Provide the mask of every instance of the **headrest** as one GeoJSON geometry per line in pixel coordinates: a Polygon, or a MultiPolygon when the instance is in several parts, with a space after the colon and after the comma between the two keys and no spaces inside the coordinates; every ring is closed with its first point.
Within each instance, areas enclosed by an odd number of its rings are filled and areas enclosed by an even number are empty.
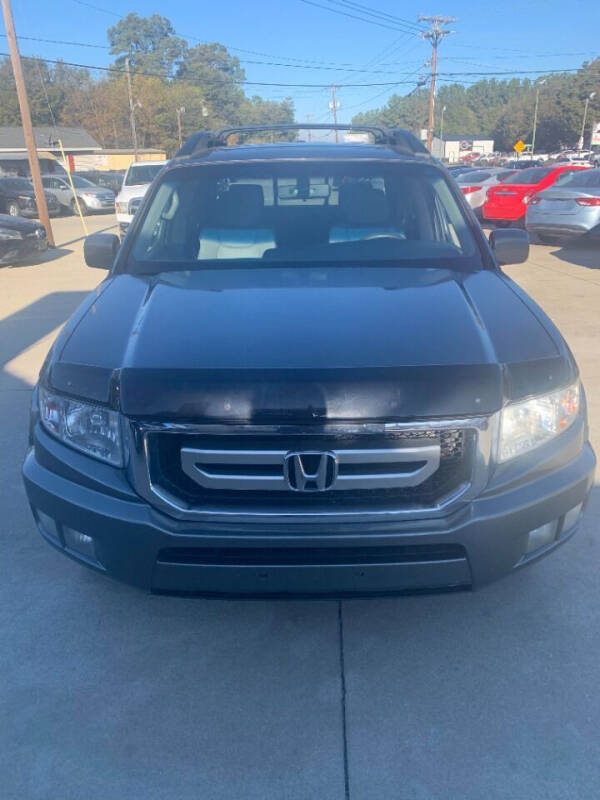
{"type": "Polygon", "coordinates": [[[389,205],[385,193],[379,189],[374,189],[370,183],[362,182],[351,182],[353,183],[342,184],[339,190],[339,207],[344,220],[351,225],[381,225],[389,222],[389,205]]]}
{"type": "Polygon", "coordinates": [[[264,196],[262,186],[255,184],[233,184],[219,199],[216,205],[216,222],[221,225],[232,227],[252,226],[258,222],[264,209],[264,196]]]}

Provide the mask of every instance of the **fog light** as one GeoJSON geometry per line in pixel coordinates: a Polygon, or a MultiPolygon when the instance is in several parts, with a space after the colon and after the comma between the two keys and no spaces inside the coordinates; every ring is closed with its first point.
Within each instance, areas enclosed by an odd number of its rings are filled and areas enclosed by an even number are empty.
{"type": "Polygon", "coordinates": [[[526,552],[530,553],[551,543],[555,538],[558,525],[558,520],[554,520],[529,532],[528,537],[526,552]]]}
{"type": "Polygon", "coordinates": [[[563,525],[562,530],[566,531],[576,524],[581,514],[583,506],[583,503],[581,503],[569,510],[564,517],[563,525]]]}
{"type": "Polygon", "coordinates": [[[52,518],[43,512],[36,510],[38,521],[41,527],[46,534],[58,540],[60,539],[56,521],[52,518]]]}
{"type": "Polygon", "coordinates": [[[85,534],[65,526],[63,526],[63,533],[66,547],[92,560],[97,561],[95,551],[94,542],[93,538],[85,534]]]}

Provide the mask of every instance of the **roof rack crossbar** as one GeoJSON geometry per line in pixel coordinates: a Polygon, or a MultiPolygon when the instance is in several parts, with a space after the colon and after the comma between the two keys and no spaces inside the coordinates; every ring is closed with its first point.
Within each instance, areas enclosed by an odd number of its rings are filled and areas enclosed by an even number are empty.
{"type": "Polygon", "coordinates": [[[407,130],[394,128],[390,129],[383,126],[317,123],[293,123],[279,124],[275,123],[270,125],[229,127],[214,131],[200,131],[188,138],[176,156],[184,156],[199,153],[217,147],[226,146],[229,138],[237,134],[253,134],[267,132],[286,132],[308,130],[341,131],[363,133],[368,133],[373,137],[375,144],[387,145],[412,154],[429,152],[414,134],[407,130]]]}

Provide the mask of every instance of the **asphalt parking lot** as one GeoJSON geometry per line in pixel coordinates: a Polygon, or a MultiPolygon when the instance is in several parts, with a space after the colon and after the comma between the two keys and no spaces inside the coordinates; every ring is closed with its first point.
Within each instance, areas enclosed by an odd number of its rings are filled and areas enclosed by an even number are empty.
{"type": "MultiPolygon", "coordinates": [[[[68,315],[105,274],[83,266],[80,222],[69,217],[54,221],[58,247],[39,265],[0,269],[0,488],[3,523],[0,562],[0,685],[2,729],[0,735],[0,796],[6,800],[216,800],[244,799],[327,800],[592,800],[600,787],[600,638],[598,634],[600,491],[597,486],[580,533],[550,558],[476,593],[334,601],[247,601],[188,599],[148,596],[90,573],[52,551],[37,534],[21,485],[20,466],[25,451],[30,390],[49,345],[68,315]]],[[[506,270],[542,305],[563,332],[578,359],[588,394],[593,442],[600,451],[600,248],[534,246],[527,264],[506,270]]],[[[93,231],[111,226],[112,216],[89,218],[93,231]]]]}

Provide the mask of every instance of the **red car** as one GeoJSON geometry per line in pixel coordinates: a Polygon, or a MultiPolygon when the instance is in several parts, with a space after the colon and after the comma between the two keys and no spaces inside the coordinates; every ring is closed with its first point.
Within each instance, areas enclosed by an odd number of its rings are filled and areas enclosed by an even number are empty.
{"type": "Polygon", "coordinates": [[[483,206],[483,216],[486,220],[509,223],[523,221],[526,214],[527,205],[533,196],[553,184],[562,173],[586,168],[579,166],[549,166],[547,167],[535,167],[519,170],[498,185],[490,188],[487,192],[487,199],[483,206]]]}

